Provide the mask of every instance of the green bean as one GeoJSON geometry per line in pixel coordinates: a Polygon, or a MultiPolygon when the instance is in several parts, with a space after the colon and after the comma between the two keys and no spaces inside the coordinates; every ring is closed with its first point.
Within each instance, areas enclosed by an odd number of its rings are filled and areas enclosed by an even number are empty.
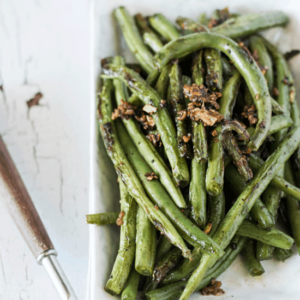
{"type": "Polygon", "coordinates": [[[140,274],[133,268],[132,268],[124,289],[121,296],[121,300],[135,300],[137,296],[138,287],[140,276],[140,274]]]}
{"type": "Polygon", "coordinates": [[[279,222],[283,227],[288,234],[293,237],[292,229],[289,220],[287,210],[286,206],[287,206],[285,202],[281,202],[279,208],[278,220],[279,222]]]}
{"type": "MultiPolygon", "coordinates": [[[[150,85],[150,86],[154,86],[160,73],[156,70],[153,70],[148,76],[146,80],[146,83],[150,85]]],[[[128,102],[132,104],[132,105],[141,106],[143,105],[143,103],[142,101],[136,93],[131,93],[133,94],[129,97],[128,102]]]]}
{"type": "MultiPolygon", "coordinates": [[[[197,287],[196,290],[200,290],[206,286],[210,283],[211,279],[219,277],[223,273],[225,272],[232,263],[243,248],[247,242],[247,238],[241,237],[238,241],[236,250],[233,250],[228,247],[225,255],[221,258],[222,264],[217,264],[209,270],[205,277],[197,287]],[[227,250],[230,253],[227,257],[227,250]],[[223,257],[227,258],[223,260],[223,257]]],[[[146,293],[146,300],[173,300],[178,299],[178,295],[182,292],[187,283],[186,281],[179,281],[181,282],[176,282],[159,289],[146,293]]]]}
{"type": "Polygon", "coordinates": [[[119,134],[119,138],[123,149],[126,154],[129,161],[139,179],[153,203],[156,204],[156,211],[160,211],[167,216],[184,239],[189,243],[195,247],[200,248],[202,252],[215,254],[218,256],[223,254],[211,241],[213,240],[205,234],[184,215],[175,205],[158,180],[154,180],[148,181],[145,174],[152,172],[151,168],[145,161],[137,149],[133,144],[122,124],[117,122],[117,129],[119,134]]]}
{"type": "Polygon", "coordinates": [[[276,223],[278,210],[281,198],[281,191],[271,186],[269,186],[262,195],[262,200],[268,210],[273,217],[276,223]]]}
{"type": "MultiPolygon", "coordinates": [[[[169,273],[160,286],[165,286],[175,282],[181,281],[186,281],[197,267],[199,264],[201,257],[201,253],[196,249],[194,249],[192,253],[193,253],[193,260],[191,261],[185,259],[180,262],[174,270],[169,273]]],[[[215,270],[225,261],[226,261],[230,254],[232,250],[232,246],[228,246],[225,251],[225,253],[206,274],[205,276],[207,276],[215,270]]],[[[235,243],[239,241],[235,237],[233,240],[235,243]]]]}
{"type": "MultiPolygon", "coordinates": [[[[182,85],[184,86],[186,84],[188,85],[192,85],[192,81],[191,77],[184,75],[182,77],[182,85]]],[[[186,108],[187,108],[190,101],[189,98],[184,96],[185,109],[186,108]]]]}
{"type": "Polygon", "coordinates": [[[258,57],[258,61],[259,65],[265,68],[266,68],[265,75],[264,73],[265,78],[266,78],[270,93],[273,91],[274,83],[274,78],[272,62],[271,58],[265,45],[263,40],[260,36],[254,35],[249,38],[250,48],[253,54],[255,50],[258,57]]]}
{"type": "MultiPolygon", "coordinates": [[[[182,260],[182,262],[171,272],[167,276],[163,281],[162,284],[165,285],[182,280],[187,279],[196,268],[199,264],[202,254],[197,248],[192,251],[193,260],[191,261],[187,259],[182,260]]],[[[222,220],[224,219],[225,213],[225,196],[223,190],[220,195],[215,197],[211,197],[210,201],[211,203],[211,213],[208,222],[212,224],[212,228],[210,232],[209,231],[209,236],[213,237],[213,236],[222,220]]],[[[222,257],[219,262],[226,260],[226,255],[230,253],[226,250],[225,254],[222,257]]]]}
{"type": "Polygon", "coordinates": [[[153,60],[153,56],[144,43],[140,35],[137,27],[135,24],[134,20],[130,15],[127,10],[123,7],[119,7],[114,10],[114,15],[120,25],[125,39],[128,46],[139,62],[144,70],[149,74],[154,71],[153,60]]]}
{"type": "MultiPolygon", "coordinates": [[[[275,188],[269,185],[262,195],[262,200],[268,210],[276,222],[277,220],[278,209],[280,204],[280,201],[282,196],[282,192],[278,189],[275,188]]],[[[274,247],[267,245],[259,243],[257,243],[257,258],[260,260],[269,259],[273,256],[274,248],[274,247]]]]}
{"type": "Polygon", "coordinates": [[[222,24],[211,29],[212,32],[218,34],[226,36],[233,39],[238,39],[238,38],[247,36],[266,29],[278,26],[285,26],[288,21],[288,16],[282,12],[278,12],[267,12],[255,14],[254,13],[236,17],[237,18],[231,18],[222,24]]]}
{"type": "Polygon", "coordinates": [[[137,272],[144,276],[151,276],[154,268],[156,247],[156,230],[152,223],[149,220],[143,211],[141,207],[138,207],[137,212],[136,235],[136,243],[135,264],[135,268],[137,272]]]}
{"type": "MultiPolygon", "coordinates": [[[[137,148],[149,165],[151,165],[154,171],[159,178],[162,184],[170,195],[177,206],[181,208],[185,208],[186,204],[181,192],[174,179],[166,164],[161,158],[159,154],[153,145],[152,145],[141,131],[136,121],[132,119],[123,119],[123,123],[125,126],[132,140],[137,148]]],[[[126,87],[123,82],[118,79],[114,79],[113,81],[115,89],[115,96],[117,105],[121,105],[121,100],[127,101],[128,97],[126,87]]],[[[161,90],[163,85],[162,81],[164,81],[161,77],[165,75],[165,71],[163,71],[158,81],[157,87],[161,93],[161,90]]],[[[119,65],[123,65],[125,60],[121,57],[115,57],[114,62],[119,65]]],[[[166,68],[168,72],[168,67],[166,67],[166,68]]]]}
{"type": "MultiPolygon", "coordinates": [[[[208,167],[206,175],[206,189],[209,194],[213,196],[221,195],[220,194],[223,188],[224,182],[224,152],[222,144],[222,124],[218,124],[216,128],[218,135],[213,138],[210,145],[209,152],[208,167]]],[[[223,115],[225,120],[229,119],[231,118],[233,109],[238,92],[241,81],[241,77],[238,71],[234,71],[234,74],[228,81],[225,85],[220,103],[219,113],[223,115]]]]}
{"type": "Polygon", "coordinates": [[[185,119],[180,120],[179,115],[179,111],[183,111],[184,107],[183,102],[182,83],[181,72],[179,68],[178,63],[174,62],[172,66],[171,71],[169,75],[170,83],[170,92],[171,102],[174,113],[175,122],[177,130],[177,141],[178,145],[179,153],[181,157],[191,158],[191,153],[187,143],[184,142],[184,137],[187,137],[187,128],[185,119]]]}
{"type": "Polygon", "coordinates": [[[167,275],[170,271],[172,271],[182,257],[181,254],[180,250],[177,248],[173,248],[161,258],[155,267],[154,271],[153,272],[152,280],[145,290],[146,292],[149,291],[156,289],[158,285],[167,275]]]}
{"type": "MultiPolygon", "coordinates": [[[[191,168],[190,198],[191,208],[191,217],[194,223],[198,225],[200,228],[204,228],[206,224],[206,201],[207,199],[205,182],[206,172],[206,163],[208,155],[207,148],[207,144],[206,131],[203,124],[199,122],[192,121],[193,141],[193,148],[194,158],[192,159],[191,168]]],[[[194,57],[193,61],[192,68],[193,81],[198,85],[202,85],[203,83],[202,51],[199,51],[194,57]]]]}
{"type": "MultiPolygon", "coordinates": [[[[182,77],[182,86],[186,85],[192,85],[192,81],[191,77],[184,75],[182,77]]],[[[192,132],[192,123],[190,119],[191,118],[186,118],[187,128],[188,132],[192,132]]],[[[185,109],[187,109],[190,102],[189,98],[184,95],[184,103],[185,109]]],[[[194,146],[195,138],[195,137],[193,137],[193,144],[194,146]]]]}
{"type": "Polygon", "coordinates": [[[284,261],[289,258],[293,255],[293,251],[290,249],[288,250],[284,249],[276,248],[274,252],[274,255],[276,259],[280,261],[284,261]]]}
{"type": "MultiPolygon", "coordinates": [[[[293,126],[300,126],[300,120],[299,109],[296,96],[296,89],[294,85],[294,80],[290,69],[288,69],[288,73],[287,75],[290,88],[289,95],[291,108],[290,115],[293,121],[293,126]]],[[[297,148],[299,149],[297,149],[292,157],[293,162],[293,166],[296,184],[299,188],[300,184],[300,147],[297,148]]]]}
{"type": "Polygon", "coordinates": [[[259,262],[260,261],[272,259],[275,248],[272,246],[265,244],[261,242],[257,241],[256,246],[256,258],[259,262]]]}
{"type": "Polygon", "coordinates": [[[204,50],[204,57],[206,64],[206,74],[205,81],[208,88],[213,91],[217,91],[221,92],[223,87],[222,84],[222,69],[221,56],[219,50],[217,50],[212,48],[208,48],[204,50]]]}
{"type": "MultiPolygon", "coordinates": [[[[258,198],[250,211],[251,216],[258,224],[261,228],[267,229],[273,227],[274,227],[275,223],[274,219],[260,199],[261,198],[258,198]]],[[[225,171],[225,175],[230,184],[231,187],[234,192],[237,196],[241,194],[246,188],[247,187],[247,183],[245,183],[240,175],[237,171],[232,164],[231,164],[226,167],[225,171]]]]}
{"type": "Polygon", "coordinates": [[[205,32],[209,31],[207,27],[204,25],[198,23],[189,18],[181,17],[179,16],[176,20],[176,22],[180,28],[181,27],[184,30],[186,30],[192,33],[193,32],[205,32]]]}
{"type": "Polygon", "coordinates": [[[206,13],[202,13],[198,18],[199,23],[205,25],[207,25],[209,23],[209,19],[207,18],[206,13]]]}
{"type": "Polygon", "coordinates": [[[136,230],[136,212],[137,206],[135,200],[129,193],[126,187],[120,179],[119,183],[121,196],[120,204],[121,202],[121,209],[124,213],[123,220],[122,218],[123,224],[121,225],[120,244],[118,254],[115,261],[110,277],[106,284],[105,289],[108,293],[113,294],[120,294],[124,287],[130,272],[133,263],[136,246],[135,242],[136,230]]]}
{"type": "Polygon", "coordinates": [[[209,235],[213,237],[220,224],[224,218],[225,216],[225,195],[223,190],[220,195],[216,196],[211,196],[210,199],[210,216],[207,222],[212,224],[212,228],[210,232],[209,231],[209,235]]]}
{"type": "MultiPolygon", "coordinates": [[[[174,270],[173,270],[165,277],[160,286],[165,286],[175,282],[177,282],[181,280],[187,280],[195,269],[196,269],[199,264],[202,254],[197,248],[193,248],[192,254],[193,260],[184,259],[176,266],[174,270]]],[[[223,259],[225,255],[226,257],[226,251],[225,253],[221,259],[223,259]]]]}
{"type": "Polygon", "coordinates": [[[237,143],[235,138],[232,133],[233,132],[225,132],[222,136],[222,143],[228,154],[228,155],[232,157],[233,163],[236,167],[243,180],[247,182],[248,181],[252,179],[253,175],[252,171],[249,167],[247,161],[240,150],[237,143]]]}
{"type": "Polygon", "coordinates": [[[130,195],[134,197],[137,202],[143,209],[150,220],[157,228],[159,230],[165,234],[173,244],[182,250],[184,257],[190,257],[190,252],[183,240],[171,223],[163,213],[155,208],[145,193],[144,189],[134,171],[130,165],[127,159],[120,143],[116,132],[115,125],[111,118],[112,112],[112,102],[111,98],[113,90],[112,89],[112,85],[110,80],[104,80],[101,93],[98,94],[99,104],[98,112],[99,114],[99,123],[100,131],[102,135],[107,152],[112,161],[117,173],[128,189],[130,195]]]}
{"type": "MultiPolygon", "coordinates": [[[[194,158],[199,164],[202,160],[206,161],[208,157],[208,148],[207,144],[206,131],[204,125],[200,122],[198,122],[192,121],[193,133],[193,146],[194,158]]],[[[204,71],[202,59],[202,51],[199,51],[194,57],[192,65],[192,77],[194,82],[198,85],[202,85],[204,80],[203,79],[203,73],[204,71]]]]}
{"type": "MultiPolygon", "coordinates": [[[[290,195],[286,195],[286,203],[287,213],[289,221],[298,252],[300,255],[300,215],[299,202],[291,196],[290,195]]],[[[289,160],[285,165],[285,167],[284,174],[287,181],[292,184],[295,184],[295,180],[293,174],[291,163],[289,160]]]]}
{"type": "Polygon", "coordinates": [[[105,225],[111,225],[116,224],[119,214],[118,212],[110,212],[106,213],[92,214],[86,215],[86,220],[88,224],[105,225]]]}
{"type": "Polygon", "coordinates": [[[187,185],[189,181],[189,174],[186,160],[180,156],[177,146],[176,133],[173,123],[166,109],[160,107],[159,105],[161,100],[157,92],[153,89],[135,72],[123,66],[107,65],[104,71],[107,77],[120,79],[132,90],[136,92],[145,104],[153,104],[157,109],[157,113],[152,114],[157,128],[161,136],[161,139],[168,157],[173,173],[173,175],[177,183],[183,186],[187,185]]]}
{"type": "Polygon", "coordinates": [[[204,229],[206,225],[206,202],[207,200],[205,184],[206,165],[206,161],[197,162],[194,158],[191,165],[191,181],[190,186],[189,197],[191,205],[191,218],[196,225],[202,229],[204,229]]]}
{"type": "MultiPolygon", "coordinates": [[[[284,114],[284,110],[282,106],[278,104],[279,103],[272,98],[271,97],[271,101],[272,113],[278,115],[284,114]]],[[[245,91],[245,98],[244,98],[246,106],[247,105],[253,105],[255,104],[252,96],[248,88],[246,86],[245,91]]]]}
{"type": "MultiPolygon", "coordinates": [[[[277,100],[278,104],[282,106],[285,114],[289,115],[290,109],[289,87],[288,86],[284,81],[286,79],[289,72],[289,69],[284,57],[274,46],[265,40],[262,40],[265,44],[267,48],[270,52],[273,58],[276,71],[276,84],[279,94],[277,98],[277,100]]],[[[284,129],[275,134],[275,144],[277,145],[285,136],[288,130],[289,129],[284,129]]]]}
{"type": "MultiPolygon", "coordinates": [[[[161,257],[171,249],[172,245],[170,242],[165,236],[161,236],[158,243],[156,250],[155,264],[157,264],[157,263],[161,257]]],[[[187,209],[184,212],[184,214],[187,218],[191,210],[187,209]]]]}
{"type": "Polygon", "coordinates": [[[254,244],[252,240],[249,240],[245,247],[243,249],[241,253],[245,264],[251,276],[255,277],[256,276],[261,276],[265,271],[261,264],[256,258],[254,252],[254,244]]]}
{"type": "Polygon", "coordinates": [[[259,67],[254,63],[253,58],[249,56],[248,52],[230,39],[216,34],[208,33],[195,33],[175,40],[169,43],[160,51],[154,56],[154,63],[158,69],[162,69],[170,60],[185,56],[194,51],[204,48],[214,48],[219,50],[226,54],[233,62],[233,64],[238,70],[244,78],[255,101],[258,115],[258,120],[255,133],[250,141],[249,146],[252,150],[257,150],[265,139],[269,130],[271,118],[271,99],[265,79],[259,67]]]}
{"type": "MultiPolygon", "coordinates": [[[[213,238],[221,247],[223,249],[227,246],[248,213],[258,198],[284,163],[287,161],[297,147],[300,141],[300,128],[294,128],[279,145],[272,155],[270,155],[264,166],[259,169],[252,181],[248,184],[246,188],[240,195],[225,217],[225,218],[219,227],[213,238]]],[[[216,259],[215,257],[204,254],[198,267],[194,272],[188,282],[179,300],[187,300],[200,283],[209,267],[215,263],[216,259]]]]}
{"type": "Polygon", "coordinates": [[[204,80],[204,74],[203,57],[203,50],[196,52],[193,58],[192,67],[191,66],[192,73],[192,77],[194,82],[198,85],[202,85],[204,80]]]}
{"type": "Polygon", "coordinates": [[[284,110],[282,106],[278,104],[278,102],[272,98],[271,100],[272,112],[272,113],[277,114],[284,114],[284,110]]]}
{"type": "Polygon", "coordinates": [[[171,64],[168,65],[162,69],[162,72],[161,72],[157,82],[156,83],[155,88],[161,99],[166,99],[169,82],[169,75],[171,71],[171,64]]]}
{"type": "Polygon", "coordinates": [[[227,81],[232,75],[233,70],[232,65],[229,63],[228,59],[223,56],[221,56],[221,62],[222,66],[223,78],[227,81]]]}
{"type": "Polygon", "coordinates": [[[277,116],[273,116],[271,120],[271,127],[270,125],[269,135],[273,134],[285,128],[288,128],[292,126],[293,125],[293,121],[292,120],[289,116],[283,115],[275,115],[277,116]]]}
{"type": "Polygon", "coordinates": [[[280,248],[285,249],[290,249],[292,246],[294,242],[293,238],[282,232],[274,228],[272,228],[269,230],[264,230],[256,226],[252,221],[248,220],[244,220],[242,224],[240,226],[237,231],[237,234],[254,239],[269,245],[280,248]]]}
{"type": "MultiPolygon", "coordinates": [[[[291,127],[293,125],[293,121],[292,120],[289,116],[285,115],[276,115],[271,118],[271,123],[268,134],[269,136],[283,129],[291,127]]],[[[255,129],[252,127],[248,127],[247,130],[251,137],[254,133],[255,129]]]]}
{"type": "Polygon", "coordinates": [[[181,36],[177,29],[172,25],[170,21],[169,21],[161,14],[156,14],[150,17],[149,18],[149,22],[153,29],[156,31],[163,37],[168,41],[171,41],[181,36]]]}
{"type": "Polygon", "coordinates": [[[237,121],[235,120],[225,120],[222,125],[222,133],[235,131],[239,136],[239,138],[240,138],[246,142],[247,142],[250,140],[250,136],[246,129],[237,121]]]}
{"type": "MultiPolygon", "coordinates": [[[[294,185],[287,181],[281,177],[276,175],[270,182],[270,186],[274,187],[278,189],[279,189],[288,195],[290,195],[300,201],[300,189],[299,189],[294,185]]],[[[249,165],[254,172],[258,171],[261,166],[263,166],[264,162],[262,159],[257,156],[253,154],[251,154],[249,160],[249,165]]]]}
{"type": "Polygon", "coordinates": [[[144,43],[150,47],[154,52],[158,52],[163,46],[163,44],[159,38],[153,30],[149,27],[146,19],[140,14],[136,14],[134,18],[137,25],[141,31],[144,43]]]}
{"type": "Polygon", "coordinates": [[[167,238],[163,235],[162,235],[159,240],[157,246],[156,251],[155,264],[157,264],[157,263],[161,257],[169,251],[172,247],[173,246],[167,238]]]}
{"type": "Polygon", "coordinates": [[[296,90],[294,85],[294,81],[290,69],[288,73],[288,77],[290,88],[290,98],[291,108],[290,115],[293,121],[295,127],[296,126],[300,126],[300,118],[299,107],[296,98],[296,90]]]}

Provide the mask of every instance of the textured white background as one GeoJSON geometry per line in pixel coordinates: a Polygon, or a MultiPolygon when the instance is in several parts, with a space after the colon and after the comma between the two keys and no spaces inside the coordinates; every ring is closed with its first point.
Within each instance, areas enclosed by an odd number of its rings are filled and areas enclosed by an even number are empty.
{"type": "MultiPolygon", "coordinates": [[[[88,229],[84,219],[88,209],[90,92],[90,63],[89,12],[90,4],[88,0],[1,0],[0,5],[0,77],[4,92],[0,94],[0,132],[17,166],[58,253],[58,258],[79,298],[84,299],[86,290],[88,261],[88,229]],[[40,102],[40,106],[35,106],[28,112],[26,102],[39,90],[44,96],[40,102]]],[[[45,270],[38,265],[0,200],[0,300],[50,300],[59,299],[45,270]]]]}

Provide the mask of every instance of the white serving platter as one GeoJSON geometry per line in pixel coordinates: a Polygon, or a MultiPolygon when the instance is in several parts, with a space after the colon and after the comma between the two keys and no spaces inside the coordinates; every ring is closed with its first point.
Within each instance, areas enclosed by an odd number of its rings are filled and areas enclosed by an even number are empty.
{"type": "MultiPolygon", "coordinates": [[[[273,29],[265,33],[268,39],[278,46],[283,51],[300,48],[299,36],[300,10],[300,4],[297,0],[275,1],[250,0],[246,1],[230,0],[225,1],[175,0],[154,0],[150,1],[138,0],[121,1],[117,0],[94,0],[91,13],[91,36],[93,52],[91,62],[94,81],[91,85],[91,91],[95,92],[95,83],[100,70],[100,60],[106,56],[122,55],[130,62],[135,62],[134,58],[130,52],[112,15],[112,10],[120,5],[125,6],[132,15],[139,12],[145,15],[150,15],[160,11],[168,18],[173,21],[180,15],[196,19],[203,12],[210,14],[214,9],[228,6],[231,12],[237,12],[242,13],[281,10],[288,14],[290,18],[290,22],[287,27],[283,29],[279,28],[273,29]]],[[[300,299],[300,257],[295,253],[297,249],[293,248],[295,255],[284,263],[273,260],[262,262],[266,272],[260,277],[254,278],[249,275],[238,257],[233,264],[220,278],[226,294],[217,299],[269,300],[300,299]]],[[[91,136],[90,169],[90,186],[89,209],[90,213],[117,211],[119,207],[119,195],[116,175],[112,165],[106,153],[102,142],[99,138],[98,127],[96,120],[96,101],[93,97],[91,104],[91,136]]],[[[119,299],[103,291],[105,283],[109,276],[117,253],[119,242],[119,229],[112,226],[102,227],[90,226],[90,244],[89,281],[87,299],[91,300],[102,299],[119,299]]],[[[291,59],[291,66],[299,91],[300,83],[300,57],[291,59]]],[[[190,299],[204,299],[208,298],[196,293],[190,299]]]]}

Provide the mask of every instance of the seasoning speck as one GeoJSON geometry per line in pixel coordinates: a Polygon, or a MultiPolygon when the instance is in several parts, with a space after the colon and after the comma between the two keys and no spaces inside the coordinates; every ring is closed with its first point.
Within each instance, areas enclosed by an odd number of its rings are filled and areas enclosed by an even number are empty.
{"type": "Polygon", "coordinates": [[[150,173],[146,173],[145,176],[147,179],[147,181],[152,181],[154,179],[158,179],[157,175],[153,172],[148,172],[150,173]]]}
{"type": "Polygon", "coordinates": [[[123,211],[121,211],[118,218],[116,222],[117,225],[120,226],[123,224],[123,217],[125,216],[125,212],[123,211]]]}

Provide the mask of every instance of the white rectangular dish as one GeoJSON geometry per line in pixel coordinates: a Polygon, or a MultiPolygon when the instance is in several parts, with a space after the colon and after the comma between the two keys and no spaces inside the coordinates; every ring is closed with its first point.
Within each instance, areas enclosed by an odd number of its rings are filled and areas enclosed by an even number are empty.
{"type": "MultiPolygon", "coordinates": [[[[94,0],[91,15],[91,35],[93,52],[91,61],[94,81],[90,90],[95,94],[95,83],[100,70],[100,60],[106,56],[123,55],[128,62],[135,62],[134,58],[130,52],[112,15],[113,9],[121,5],[125,6],[131,14],[141,13],[147,16],[161,11],[167,18],[173,21],[179,16],[186,16],[195,19],[203,12],[210,14],[214,9],[228,6],[230,11],[242,13],[281,10],[288,14],[291,21],[285,29],[278,28],[270,30],[265,34],[269,40],[278,46],[282,52],[300,48],[298,24],[300,23],[300,4],[297,0],[275,1],[250,0],[246,2],[237,0],[218,1],[176,0],[154,0],[150,1],[136,0],[121,1],[117,0],[94,0]]],[[[249,275],[238,257],[233,264],[220,278],[222,286],[226,293],[217,299],[241,299],[246,300],[250,299],[263,300],[299,299],[300,291],[300,258],[296,253],[296,249],[293,248],[295,255],[284,263],[273,260],[261,262],[266,272],[260,277],[254,278],[249,275]]],[[[96,99],[92,96],[91,109],[91,133],[90,182],[89,213],[116,211],[118,207],[119,195],[116,174],[105,150],[101,138],[99,140],[98,125],[96,119],[96,99]]],[[[119,242],[119,228],[90,226],[90,248],[89,281],[87,299],[116,299],[120,297],[112,296],[104,291],[105,283],[109,276],[117,253],[119,242]]],[[[300,86],[300,57],[291,59],[291,64],[298,90],[300,86]]],[[[190,299],[197,299],[204,298],[199,293],[195,293],[190,299]]]]}

